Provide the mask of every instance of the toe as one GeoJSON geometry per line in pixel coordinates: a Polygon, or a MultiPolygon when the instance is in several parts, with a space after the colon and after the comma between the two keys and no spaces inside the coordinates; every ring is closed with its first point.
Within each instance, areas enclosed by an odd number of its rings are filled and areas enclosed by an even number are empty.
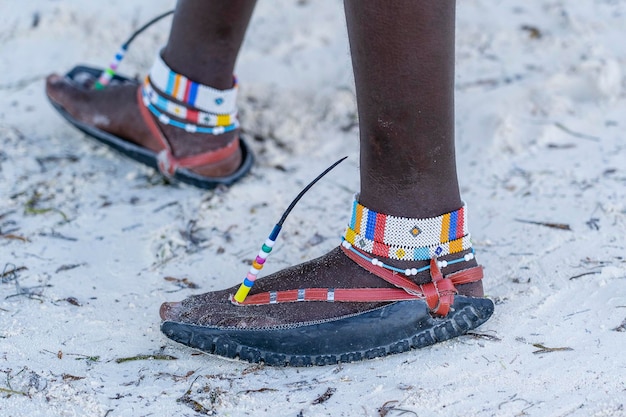
{"type": "Polygon", "coordinates": [[[46,77],[46,92],[49,95],[57,93],[63,88],[63,84],[65,84],[63,77],[58,74],[51,74],[46,77]]]}
{"type": "Polygon", "coordinates": [[[46,78],[46,86],[48,87],[57,85],[63,81],[63,77],[58,74],[54,73],[49,75],[46,78]]]}
{"type": "Polygon", "coordinates": [[[182,304],[179,302],[166,302],[161,305],[159,313],[162,320],[167,321],[176,321],[180,315],[182,308],[182,304]]]}
{"type": "Polygon", "coordinates": [[[51,74],[46,79],[46,94],[51,100],[66,108],[73,102],[78,102],[80,91],[65,78],[57,74],[51,74]]]}
{"type": "Polygon", "coordinates": [[[45,85],[47,95],[52,98],[56,98],[60,93],[63,89],[64,80],[63,77],[55,73],[56,74],[50,74],[46,79],[46,87],[45,85]]]}

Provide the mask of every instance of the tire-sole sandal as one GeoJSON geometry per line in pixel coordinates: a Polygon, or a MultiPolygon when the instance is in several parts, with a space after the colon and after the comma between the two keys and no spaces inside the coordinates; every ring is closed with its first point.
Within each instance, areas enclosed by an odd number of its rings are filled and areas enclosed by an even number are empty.
{"type": "MultiPolygon", "coordinates": [[[[346,302],[389,303],[364,311],[332,318],[260,327],[249,327],[202,325],[170,320],[162,321],[161,331],[172,340],[193,348],[222,356],[275,366],[297,366],[326,365],[374,358],[424,347],[459,336],[481,325],[490,318],[494,310],[494,303],[486,298],[456,296],[456,285],[478,282],[483,279],[483,269],[479,265],[443,276],[436,257],[431,258],[430,265],[421,269],[430,270],[431,282],[419,285],[374,259],[344,240],[340,248],[345,255],[359,266],[390,284],[396,288],[304,288],[248,294],[274,245],[285,220],[296,204],[311,187],[345,158],[342,158],[330,166],[303,189],[289,205],[263,245],[239,289],[228,298],[235,308],[253,308],[257,306],[291,302],[346,302]]],[[[473,251],[456,260],[442,262],[442,266],[473,259],[473,251]]]]}
{"type": "MultiPolygon", "coordinates": [[[[65,110],[62,106],[50,99],[51,104],[68,122],[100,143],[104,144],[131,159],[158,170],[166,177],[204,189],[211,189],[220,185],[229,186],[239,180],[249,172],[254,160],[253,155],[245,141],[240,138],[232,142],[224,148],[218,150],[180,159],[173,157],[169,144],[163,136],[149,113],[147,115],[139,93],[138,96],[139,106],[144,121],[150,129],[152,133],[163,145],[163,150],[157,153],[78,120],[65,110]],[[236,171],[229,175],[221,177],[211,177],[199,175],[189,169],[220,160],[236,149],[237,145],[241,149],[242,161],[236,171]]],[[[81,84],[80,79],[87,77],[97,79],[102,74],[103,70],[84,66],[76,66],[64,76],[73,82],[81,84]]],[[[139,84],[135,81],[119,75],[115,75],[111,78],[113,83],[132,84],[140,88],[139,84]]]]}
{"type": "Polygon", "coordinates": [[[456,290],[454,286],[482,280],[482,267],[474,267],[443,276],[438,268],[436,260],[431,260],[431,282],[420,286],[398,274],[364,261],[358,255],[342,246],[344,253],[363,268],[398,288],[314,288],[267,292],[251,295],[241,304],[242,308],[251,305],[261,305],[291,302],[391,302],[387,305],[362,312],[325,320],[259,328],[249,328],[202,326],[182,322],[166,321],[161,324],[161,331],[172,340],[212,354],[275,366],[297,366],[326,365],[370,359],[424,347],[459,336],[479,326],[488,320],[493,313],[494,305],[490,299],[461,296],[455,296],[456,290]]]}
{"type": "Polygon", "coordinates": [[[223,328],[168,321],[162,322],[161,329],[168,338],[185,345],[209,353],[256,363],[262,362],[271,366],[298,366],[327,365],[364,360],[424,347],[462,335],[486,322],[493,313],[493,303],[488,299],[456,296],[449,314],[443,318],[433,317],[424,301],[405,301],[395,302],[376,309],[319,322],[299,323],[294,325],[253,329],[223,328]]]}

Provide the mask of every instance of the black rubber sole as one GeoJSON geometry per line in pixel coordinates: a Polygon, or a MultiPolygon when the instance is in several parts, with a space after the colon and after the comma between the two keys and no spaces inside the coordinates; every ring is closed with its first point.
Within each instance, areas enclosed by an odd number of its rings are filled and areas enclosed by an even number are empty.
{"type": "Polygon", "coordinates": [[[298,366],[327,365],[364,360],[424,347],[459,336],[483,324],[493,314],[494,304],[490,299],[456,296],[451,312],[444,318],[432,318],[425,303],[421,301],[408,301],[396,302],[370,311],[318,323],[311,323],[288,327],[255,329],[220,328],[168,321],[162,323],[161,330],[169,338],[184,345],[210,353],[230,358],[236,358],[255,363],[261,362],[273,366],[298,366]]]}
{"type": "MultiPolygon", "coordinates": [[[[158,170],[157,161],[157,154],[140,146],[77,120],[56,102],[49,100],[53,106],[67,121],[90,137],[131,159],[158,170]]],[[[219,185],[229,186],[239,180],[249,172],[254,162],[254,157],[246,142],[240,138],[240,144],[242,155],[242,163],[236,171],[228,176],[222,177],[207,177],[199,175],[187,169],[178,169],[173,178],[181,182],[203,189],[212,189],[219,185]]],[[[75,82],[82,83],[77,79],[86,74],[97,79],[103,70],[84,66],[76,66],[64,76],[75,82]]],[[[115,74],[112,83],[132,84],[139,85],[136,81],[115,74]]]]}

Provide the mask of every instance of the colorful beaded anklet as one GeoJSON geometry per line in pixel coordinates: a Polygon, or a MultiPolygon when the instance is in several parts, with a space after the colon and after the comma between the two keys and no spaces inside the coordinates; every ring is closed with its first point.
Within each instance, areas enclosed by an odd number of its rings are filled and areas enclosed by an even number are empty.
{"type": "Polygon", "coordinates": [[[186,77],[171,70],[158,53],[149,75],[146,79],[142,88],[142,95],[144,104],[153,115],[162,123],[183,129],[188,132],[218,135],[235,130],[240,127],[237,118],[236,95],[238,88],[237,79],[233,76],[233,88],[225,90],[220,90],[192,81],[186,77]],[[172,102],[155,90],[161,91],[166,95],[173,97],[182,103],[182,105],[172,102]],[[184,119],[192,123],[184,123],[174,118],[184,119]],[[208,126],[203,121],[209,122],[208,126]]]}
{"type": "Polygon", "coordinates": [[[228,114],[236,112],[236,100],[238,85],[236,77],[233,77],[233,87],[225,90],[220,90],[190,80],[186,77],[171,70],[163,60],[159,52],[150,71],[149,76],[152,83],[157,89],[173,97],[189,106],[214,114],[228,114]]]}
{"type": "Polygon", "coordinates": [[[218,135],[235,130],[239,127],[239,123],[236,119],[234,123],[227,126],[205,127],[197,125],[198,124],[184,123],[173,119],[153,106],[146,94],[146,93],[142,88],[142,96],[143,102],[147,109],[162,123],[183,129],[188,132],[193,133],[203,133],[207,134],[218,135]]]}
{"type": "MultiPolygon", "coordinates": [[[[374,265],[408,276],[413,276],[419,273],[430,269],[431,265],[430,264],[426,266],[418,268],[411,268],[403,269],[391,266],[386,264],[374,257],[369,257],[364,253],[356,248],[344,239],[342,242],[342,246],[374,265]]],[[[450,265],[462,262],[467,262],[475,258],[474,251],[472,248],[471,252],[466,254],[461,258],[447,261],[445,260],[437,260],[437,266],[440,268],[444,268],[450,265]]]]}
{"type": "Polygon", "coordinates": [[[166,97],[160,94],[152,87],[149,76],[146,76],[143,86],[144,93],[149,99],[150,103],[159,110],[172,116],[177,117],[193,124],[211,127],[226,126],[236,123],[237,119],[237,112],[226,114],[214,114],[201,111],[178,104],[170,100],[166,97]]]}
{"type": "Polygon", "coordinates": [[[458,210],[435,217],[422,219],[400,217],[382,214],[369,209],[358,202],[358,195],[355,195],[350,223],[347,227],[342,239],[355,247],[376,256],[400,260],[415,261],[425,260],[463,251],[471,248],[471,238],[468,232],[465,205],[458,210]]]}
{"type": "Polygon", "coordinates": [[[358,234],[351,228],[347,227],[343,237],[348,242],[354,246],[362,250],[373,254],[377,256],[400,260],[413,261],[428,260],[434,257],[439,257],[469,249],[472,247],[470,233],[458,239],[442,243],[435,243],[428,246],[417,246],[419,247],[389,245],[373,240],[367,239],[362,235],[358,234]]]}
{"type": "Polygon", "coordinates": [[[400,217],[378,213],[364,206],[358,202],[358,193],[353,202],[352,214],[349,227],[359,234],[364,235],[365,238],[385,244],[401,247],[412,247],[429,246],[450,241],[461,238],[469,233],[468,230],[465,206],[455,211],[431,218],[424,219],[400,217]]]}

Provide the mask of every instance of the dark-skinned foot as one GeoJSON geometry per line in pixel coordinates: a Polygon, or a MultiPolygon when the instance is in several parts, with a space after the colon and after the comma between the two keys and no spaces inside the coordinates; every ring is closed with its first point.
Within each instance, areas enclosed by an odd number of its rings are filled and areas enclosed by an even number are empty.
{"type": "MultiPolygon", "coordinates": [[[[427,346],[462,334],[484,323],[493,313],[493,302],[483,298],[482,282],[479,281],[457,286],[458,294],[445,318],[432,314],[423,300],[389,302],[334,302],[322,301],[290,302],[260,305],[236,305],[230,301],[237,287],[190,297],[178,303],[163,303],[160,312],[163,322],[161,329],[170,338],[191,347],[231,358],[237,357],[253,362],[263,361],[269,365],[292,365],[297,366],[330,364],[371,358],[427,346]]],[[[357,264],[338,248],[317,259],[283,270],[257,281],[250,294],[306,288],[394,288],[388,283],[357,264]]],[[[444,268],[444,275],[476,266],[475,259],[469,261],[452,264],[444,268]]],[[[429,272],[411,277],[417,283],[430,282],[429,272]]],[[[402,264],[389,260],[382,260],[398,267],[419,267],[427,263],[402,264]]],[[[462,253],[439,258],[451,260],[463,257],[462,253]]]]}
{"type": "MultiPolygon", "coordinates": [[[[165,303],[161,306],[160,315],[163,320],[183,322],[209,326],[259,327],[327,319],[369,310],[384,304],[380,303],[311,302],[278,304],[262,306],[238,306],[231,303],[229,297],[236,292],[237,286],[231,288],[190,297],[180,302],[165,303]]],[[[336,248],[322,257],[278,272],[258,280],[249,294],[304,288],[394,288],[392,285],[362,268],[343,254],[340,249],[336,248]]],[[[483,297],[482,281],[457,286],[458,294],[471,297],[483,297]]],[[[447,266],[442,271],[445,275],[477,265],[475,260],[447,266]]],[[[381,259],[385,262],[403,268],[408,266],[417,267],[427,265],[428,262],[413,263],[381,259]]],[[[425,283],[430,281],[429,272],[425,271],[412,278],[417,283],[425,283]]],[[[467,252],[443,256],[440,260],[449,260],[461,257],[467,252]]]]}
{"type": "MultiPolygon", "coordinates": [[[[138,86],[133,84],[111,85],[101,91],[87,88],[88,82],[83,85],[61,76],[55,74],[48,76],[46,82],[46,92],[51,101],[57,104],[79,121],[102,130],[156,152],[163,148],[143,120],[138,107],[137,94],[138,86]]],[[[232,141],[238,134],[238,130],[218,135],[191,133],[172,126],[164,125],[157,120],[156,122],[171,145],[175,157],[180,158],[195,155],[222,148],[232,141]]],[[[240,167],[242,160],[242,150],[238,150],[223,160],[192,169],[197,174],[209,177],[222,177],[233,173],[240,167]]]]}

